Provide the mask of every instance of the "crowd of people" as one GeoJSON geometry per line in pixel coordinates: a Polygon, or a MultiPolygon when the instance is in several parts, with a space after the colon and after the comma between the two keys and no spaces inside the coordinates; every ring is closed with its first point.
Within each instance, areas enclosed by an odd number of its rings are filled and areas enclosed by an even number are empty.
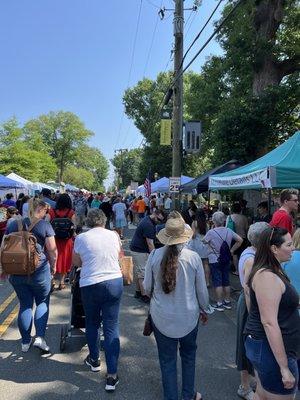
{"type": "Polygon", "coordinates": [[[300,229],[296,229],[294,218],[299,206],[299,192],[294,189],[283,190],[280,197],[281,207],[271,216],[265,201],[257,205],[258,215],[252,224],[244,214],[242,203],[234,203],[229,211],[197,207],[196,202],[183,198],[181,212],[172,211],[172,200],[168,194],[146,197],[129,195],[125,197],[119,194],[52,193],[44,188],[39,196],[30,197],[20,194],[16,202],[10,193],[1,204],[2,255],[8,237],[21,229],[31,232],[36,238],[40,256],[38,267],[31,275],[10,275],[9,279],[20,301],[18,325],[21,336],[21,350],[26,353],[32,345],[46,352],[50,352],[45,336],[49,312],[49,301],[51,290],[64,290],[72,265],[81,268],[79,285],[86,319],[86,337],[90,353],[84,361],[94,373],[100,370],[98,334],[101,320],[103,324],[107,370],[106,391],[114,391],[119,381],[117,370],[120,350],[119,329],[119,311],[123,288],[121,261],[123,256],[122,241],[127,224],[137,225],[130,245],[136,283],[135,299],[144,303],[150,303],[147,321],[153,331],[157,346],[165,400],[178,400],[179,392],[177,381],[177,348],[182,362],[182,387],[180,396],[183,400],[202,399],[202,395],[195,389],[195,364],[199,321],[207,324],[208,314],[232,309],[231,280],[238,274],[242,289],[237,306],[237,332],[236,363],[241,375],[241,383],[237,390],[238,395],[245,400],[294,399],[299,379],[300,338],[299,294],[300,290],[300,229]],[[210,306],[208,290],[211,286],[213,301],[210,306]],[[36,333],[34,340],[31,331],[34,322],[36,333]]]}

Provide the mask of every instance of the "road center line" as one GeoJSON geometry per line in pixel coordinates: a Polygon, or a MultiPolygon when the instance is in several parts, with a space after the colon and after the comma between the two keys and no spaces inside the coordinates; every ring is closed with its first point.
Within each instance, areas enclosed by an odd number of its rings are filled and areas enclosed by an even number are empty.
{"type": "Polygon", "coordinates": [[[14,291],[0,306],[0,315],[9,305],[16,297],[16,293],[14,291]]]}
{"type": "Polygon", "coordinates": [[[3,322],[0,326],[0,337],[4,334],[16,317],[18,313],[19,308],[19,304],[17,304],[13,310],[3,322]]]}

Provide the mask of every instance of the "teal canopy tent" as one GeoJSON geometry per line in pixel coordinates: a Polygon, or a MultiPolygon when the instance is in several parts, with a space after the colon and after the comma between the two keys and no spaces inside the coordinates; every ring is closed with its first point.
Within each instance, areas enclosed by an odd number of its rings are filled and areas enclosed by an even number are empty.
{"type": "Polygon", "coordinates": [[[246,165],[229,172],[214,175],[209,177],[209,190],[225,190],[271,188],[290,188],[288,187],[300,188],[300,130],[279,146],[262,157],[246,165]]]}

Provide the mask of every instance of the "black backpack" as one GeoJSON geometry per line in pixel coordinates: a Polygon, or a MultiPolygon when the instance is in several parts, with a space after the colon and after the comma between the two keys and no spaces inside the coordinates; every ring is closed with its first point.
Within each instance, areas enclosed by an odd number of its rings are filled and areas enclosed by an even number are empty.
{"type": "Polygon", "coordinates": [[[59,239],[68,239],[73,237],[74,231],[74,224],[70,218],[68,216],[70,212],[70,210],[67,212],[65,216],[61,217],[57,216],[56,210],[54,210],[55,216],[51,222],[52,227],[53,227],[55,233],[55,237],[59,239]]]}
{"type": "Polygon", "coordinates": [[[220,249],[220,254],[218,258],[218,263],[222,265],[226,265],[230,263],[231,259],[231,255],[230,248],[226,240],[227,239],[228,231],[227,231],[225,239],[224,239],[220,236],[216,230],[215,229],[215,233],[221,238],[222,242],[220,249]]]}

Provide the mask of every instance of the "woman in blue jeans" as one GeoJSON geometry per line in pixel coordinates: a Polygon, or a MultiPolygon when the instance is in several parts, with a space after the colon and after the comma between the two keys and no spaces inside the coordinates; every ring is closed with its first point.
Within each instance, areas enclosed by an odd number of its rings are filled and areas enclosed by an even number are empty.
{"type": "Polygon", "coordinates": [[[183,219],[179,217],[168,219],[164,229],[160,230],[157,237],[164,247],[152,251],[146,265],[144,284],[145,291],[151,297],[150,310],[158,352],[163,384],[164,400],[178,400],[177,371],[177,354],[178,344],[182,367],[182,388],[180,400],[202,400],[202,395],[194,390],[195,372],[195,364],[197,345],[196,343],[199,317],[206,323],[206,314],[202,311],[208,307],[208,295],[203,267],[201,260],[197,253],[183,246],[192,237],[193,231],[187,228],[183,219]]]}
{"type": "MultiPolygon", "coordinates": [[[[21,352],[28,352],[33,340],[31,334],[33,319],[33,307],[35,302],[36,307],[34,315],[34,323],[36,331],[36,336],[32,346],[39,348],[44,352],[50,352],[50,349],[45,340],[45,334],[48,320],[49,310],[49,300],[51,284],[51,274],[55,274],[57,255],[57,251],[54,236],[55,235],[51,224],[44,219],[49,207],[44,201],[37,199],[31,199],[29,204],[30,210],[30,218],[24,218],[23,223],[23,229],[27,229],[34,224],[32,231],[33,235],[37,238],[37,243],[40,253],[40,261],[38,267],[34,273],[28,277],[23,275],[11,275],[9,280],[17,295],[20,303],[20,307],[18,317],[18,325],[22,340],[21,352]]],[[[7,228],[6,234],[18,231],[18,221],[13,221],[7,228]]]]}
{"type": "Polygon", "coordinates": [[[81,266],[80,283],[82,301],[85,313],[86,327],[86,337],[89,350],[89,354],[84,361],[90,368],[94,372],[100,371],[99,348],[99,329],[102,316],[104,335],[104,345],[107,368],[106,383],[105,390],[109,392],[114,391],[116,386],[119,382],[117,371],[120,348],[119,333],[119,310],[121,298],[123,290],[123,280],[119,262],[119,258],[121,251],[121,243],[118,234],[105,228],[106,220],[105,214],[100,209],[90,209],[87,216],[86,223],[90,229],[76,237],[74,246],[73,265],[81,266]]]}

